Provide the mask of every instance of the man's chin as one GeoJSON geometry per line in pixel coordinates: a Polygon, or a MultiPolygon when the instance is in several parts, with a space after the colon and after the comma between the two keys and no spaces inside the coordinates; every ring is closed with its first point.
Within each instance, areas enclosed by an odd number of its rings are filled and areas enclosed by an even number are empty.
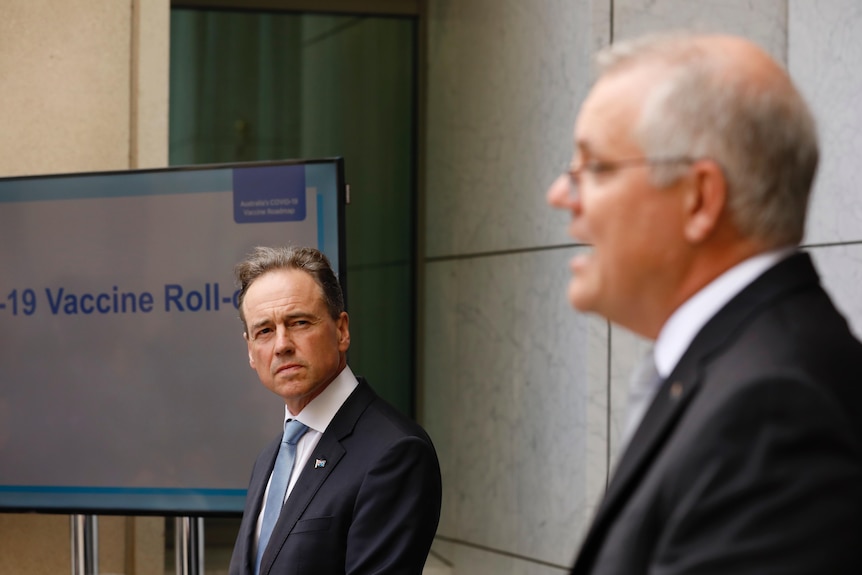
{"type": "Polygon", "coordinates": [[[575,278],[570,285],[568,290],[567,297],[569,304],[575,309],[581,312],[591,312],[595,310],[595,298],[585,290],[583,285],[579,283],[575,278]]]}

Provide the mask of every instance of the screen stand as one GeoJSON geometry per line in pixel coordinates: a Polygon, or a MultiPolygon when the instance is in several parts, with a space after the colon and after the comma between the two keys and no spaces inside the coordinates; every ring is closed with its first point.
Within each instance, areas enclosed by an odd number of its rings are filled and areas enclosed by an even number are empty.
{"type": "Polygon", "coordinates": [[[70,517],[71,523],[72,575],[98,575],[98,529],[96,516],[76,514],[70,517]]]}
{"type": "Polygon", "coordinates": [[[204,525],[202,517],[176,517],[175,522],[175,553],[176,575],[204,575],[204,525]]]}

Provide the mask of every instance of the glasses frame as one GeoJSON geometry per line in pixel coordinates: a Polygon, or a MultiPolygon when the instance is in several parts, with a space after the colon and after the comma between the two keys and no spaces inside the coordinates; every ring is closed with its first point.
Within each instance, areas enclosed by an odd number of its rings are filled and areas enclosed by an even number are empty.
{"type": "Polygon", "coordinates": [[[580,186],[580,178],[585,173],[595,176],[613,173],[631,167],[683,164],[692,165],[700,159],[688,156],[650,157],[646,156],[622,159],[613,161],[609,160],[589,160],[574,167],[570,166],[565,172],[568,178],[571,197],[577,196],[580,186]]]}

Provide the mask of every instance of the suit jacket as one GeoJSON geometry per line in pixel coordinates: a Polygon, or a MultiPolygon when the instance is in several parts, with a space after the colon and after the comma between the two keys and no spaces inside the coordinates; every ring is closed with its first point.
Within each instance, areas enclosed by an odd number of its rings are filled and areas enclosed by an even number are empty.
{"type": "Polygon", "coordinates": [[[862,347],[825,293],[808,255],[801,252],[772,267],[734,298],[703,327],[659,391],[618,464],[573,568],[572,574],[661,574],[862,573],[862,347]]]}
{"type": "MultiPolygon", "coordinates": [[[[260,573],[277,575],[384,574],[421,574],[438,524],[441,504],[441,478],[437,457],[431,441],[422,428],[378,397],[362,377],[359,384],[339,410],[316,446],[283,507],[262,560],[260,573]],[[315,460],[326,460],[322,467],[315,460]]],[[[262,506],[265,487],[272,470],[280,441],[279,435],[260,454],[253,468],[244,513],[230,564],[230,575],[249,575],[253,573],[255,552],[254,537],[255,525],[262,506]]]]}

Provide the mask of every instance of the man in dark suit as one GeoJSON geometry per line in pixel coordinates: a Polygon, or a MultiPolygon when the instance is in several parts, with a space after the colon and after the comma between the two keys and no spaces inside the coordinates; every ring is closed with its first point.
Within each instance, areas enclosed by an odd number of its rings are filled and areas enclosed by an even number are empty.
{"type": "Polygon", "coordinates": [[[568,299],[575,308],[600,315],[655,342],[646,371],[656,376],[635,382],[629,396],[630,434],[573,568],[572,574],[661,574],[862,573],[862,348],[821,286],[809,255],[798,250],[819,155],[814,120],[786,72],[758,47],[745,40],[729,36],[669,35],[616,44],[598,58],[602,73],[581,108],[576,124],[573,165],[548,191],[548,203],[571,213],[570,235],[594,247],[572,260],[568,299]]]}
{"type": "Polygon", "coordinates": [[[240,285],[239,307],[250,363],[264,385],[282,398],[285,404],[285,430],[294,430],[276,438],[258,457],[252,472],[244,514],[230,565],[230,575],[421,574],[438,524],[441,502],[441,476],[435,449],[423,429],[377,396],[364,379],[355,377],[345,361],[350,338],[341,288],[324,254],[311,248],[258,248],[235,268],[240,285]]]}

